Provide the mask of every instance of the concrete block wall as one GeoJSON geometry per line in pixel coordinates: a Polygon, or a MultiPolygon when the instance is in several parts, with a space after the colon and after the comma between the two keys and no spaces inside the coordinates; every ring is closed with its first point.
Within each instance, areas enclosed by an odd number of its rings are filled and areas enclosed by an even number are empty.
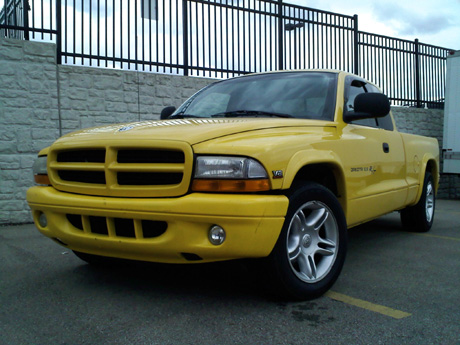
{"type": "MultiPolygon", "coordinates": [[[[0,38],[0,224],[12,224],[31,222],[32,218],[25,197],[26,190],[33,184],[32,166],[39,150],[49,145],[61,135],[78,129],[115,123],[157,119],[162,109],[170,105],[178,106],[196,91],[215,80],[209,79],[77,66],[56,65],[54,44],[0,38]]],[[[443,112],[438,110],[429,110],[410,108],[394,108],[393,112],[399,129],[410,133],[436,136],[442,145],[443,112]]],[[[439,197],[460,198],[460,182],[458,176],[443,176],[439,197]]]]}
{"type": "MultiPolygon", "coordinates": [[[[427,136],[433,137],[437,139],[439,144],[441,158],[442,156],[444,117],[444,110],[402,107],[392,107],[392,111],[398,130],[402,132],[427,136]]],[[[439,198],[460,199],[460,175],[447,175],[441,174],[440,184],[437,197],[439,198]]],[[[442,157],[440,169],[442,174],[442,157]]]]}
{"type": "Polygon", "coordinates": [[[26,190],[34,184],[33,180],[32,167],[39,150],[48,146],[62,135],[78,129],[117,123],[157,119],[165,106],[173,105],[177,107],[194,93],[215,80],[209,79],[76,66],[57,65],[55,60],[56,48],[54,44],[0,38],[0,224],[25,223],[32,221],[29,208],[25,199],[26,190]]]}
{"type": "Polygon", "coordinates": [[[63,134],[79,129],[116,123],[131,122],[158,119],[162,109],[166,106],[173,105],[177,107],[198,90],[215,80],[207,79],[147,73],[75,66],[66,66],[58,65],[61,129],[63,134]]]}
{"type": "Polygon", "coordinates": [[[38,151],[56,139],[59,134],[59,123],[56,68],[55,57],[55,45],[31,42],[9,39],[0,39],[0,224],[9,223],[21,223],[31,220],[29,208],[25,200],[26,190],[33,184],[32,167],[38,151]]]}

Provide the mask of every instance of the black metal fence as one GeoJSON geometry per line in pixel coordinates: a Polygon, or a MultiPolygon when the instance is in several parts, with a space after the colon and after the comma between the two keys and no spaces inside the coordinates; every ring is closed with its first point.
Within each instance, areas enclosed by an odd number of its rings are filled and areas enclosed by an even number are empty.
{"type": "Polygon", "coordinates": [[[59,63],[222,78],[254,72],[284,69],[338,69],[355,73],[379,85],[395,105],[442,107],[443,103],[446,68],[446,58],[450,49],[435,46],[358,31],[358,16],[350,16],[284,3],[280,0],[3,0],[3,5],[0,9],[0,32],[3,36],[55,42],[57,46],[57,59],[59,63]]]}
{"type": "Polygon", "coordinates": [[[24,22],[29,18],[24,14],[26,13],[23,9],[24,4],[23,0],[4,0],[3,7],[0,7],[0,36],[5,37],[18,39],[22,39],[26,38],[24,28],[28,26],[28,23],[24,22]],[[2,28],[7,24],[11,29],[6,29],[2,28]]]}

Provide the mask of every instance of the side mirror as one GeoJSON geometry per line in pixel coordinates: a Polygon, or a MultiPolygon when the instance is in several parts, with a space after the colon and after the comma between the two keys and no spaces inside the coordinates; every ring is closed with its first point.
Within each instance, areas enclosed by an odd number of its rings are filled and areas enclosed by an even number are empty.
{"type": "Polygon", "coordinates": [[[172,106],[167,106],[169,107],[165,107],[161,112],[160,119],[166,119],[172,114],[173,114],[176,109],[176,107],[172,106]]]}
{"type": "Polygon", "coordinates": [[[388,98],[386,95],[379,93],[364,93],[357,95],[354,101],[354,112],[344,113],[343,118],[345,122],[350,122],[356,120],[370,118],[374,118],[383,117],[387,115],[390,111],[390,103],[388,98]]]}

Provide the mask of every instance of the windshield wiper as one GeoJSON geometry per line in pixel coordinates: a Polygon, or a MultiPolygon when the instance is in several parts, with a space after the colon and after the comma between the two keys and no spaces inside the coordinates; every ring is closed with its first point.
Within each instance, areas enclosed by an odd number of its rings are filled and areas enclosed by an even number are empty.
{"type": "Polygon", "coordinates": [[[288,114],[256,110],[238,110],[236,111],[231,111],[219,113],[213,115],[210,117],[245,117],[264,116],[275,117],[288,118],[292,118],[293,116],[288,114]]]}
{"type": "Polygon", "coordinates": [[[193,118],[201,118],[200,116],[185,114],[175,114],[177,115],[173,115],[168,118],[169,119],[176,119],[193,118]]]}

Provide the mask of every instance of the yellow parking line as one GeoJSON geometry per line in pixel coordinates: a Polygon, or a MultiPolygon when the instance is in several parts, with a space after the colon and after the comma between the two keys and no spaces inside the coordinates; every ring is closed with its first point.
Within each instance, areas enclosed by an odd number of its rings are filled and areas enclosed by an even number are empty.
{"type": "Polygon", "coordinates": [[[380,305],[376,304],[370,302],[355,298],[339,293],[332,291],[328,291],[324,295],[332,299],[339,301],[355,306],[391,317],[397,319],[401,319],[410,316],[412,314],[401,311],[380,305]]]}
{"type": "Polygon", "coordinates": [[[460,241],[460,238],[444,236],[430,234],[424,233],[413,233],[413,234],[422,236],[438,238],[443,239],[455,241],[460,241]]]}

